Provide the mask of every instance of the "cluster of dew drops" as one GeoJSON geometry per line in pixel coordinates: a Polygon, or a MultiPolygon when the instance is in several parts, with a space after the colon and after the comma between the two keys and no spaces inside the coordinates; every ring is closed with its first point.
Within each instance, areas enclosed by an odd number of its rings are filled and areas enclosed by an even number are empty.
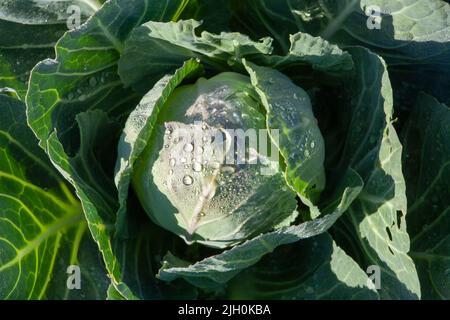
{"type": "MultiPolygon", "coordinates": [[[[183,149],[184,154],[178,159],[170,156],[169,163],[170,168],[168,173],[172,175],[176,166],[180,164],[186,169],[190,169],[191,168],[194,173],[200,173],[204,171],[207,166],[214,171],[219,169],[228,172],[235,171],[232,166],[222,166],[219,162],[214,160],[209,163],[209,159],[202,160],[194,157],[196,154],[203,158],[206,143],[212,143],[213,137],[207,135],[203,135],[202,140],[202,145],[195,147],[193,142],[189,141],[184,144],[183,149]],[[188,162],[189,157],[192,157],[191,162],[191,166],[188,162]]],[[[165,133],[167,140],[171,141],[175,144],[181,143],[182,137],[173,137],[174,128],[168,127],[165,133]]],[[[193,175],[193,174],[186,173],[182,178],[182,182],[185,186],[189,186],[193,185],[195,181],[193,175]]],[[[204,123],[201,130],[205,131],[209,128],[204,123]]],[[[171,145],[165,144],[164,148],[168,149],[171,145]]]]}

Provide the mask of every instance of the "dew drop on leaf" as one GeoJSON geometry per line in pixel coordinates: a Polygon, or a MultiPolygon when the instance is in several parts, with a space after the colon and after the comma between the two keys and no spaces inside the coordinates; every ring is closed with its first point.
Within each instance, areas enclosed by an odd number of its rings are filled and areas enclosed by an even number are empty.
{"type": "Polygon", "coordinates": [[[224,173],[231,174],[235,172],[235,168],[234,168],[230,166],[225,166],[221,168],[221,171],[224,173]]]}
{"type": "Polygon", "coordinates": [[[187,186],[188,186],[192,185],[194,181],[192,177],[188,175],[187,175],[183,177],[183,184],[187,186]]]}
{"type": "Polygon", "coordinates": [[[210,166],[214,169],[219,169],[220,167],[220,163],[218,162],[211,162],[210,166]]]}
{"type": "Polygon", "coordinates": [[[194,162],[193,166],[193,170],[196,172],[201,172],[202,170],[202,164],[201,164],[198,162],[194,162]]]}
{"type": "Polygon", "coordinates": [[[97,84],[97,79],[95,77],[91,77],[93,78],[90,78],[89,83],[91,87],[95,87],[97,84]]]}
{"type": "Polygon", "coordinates": [[[194,150],[194,146],[190,143],[188,143],[184,146],[183,150],[186,152],[192,152],[194,150]]]}

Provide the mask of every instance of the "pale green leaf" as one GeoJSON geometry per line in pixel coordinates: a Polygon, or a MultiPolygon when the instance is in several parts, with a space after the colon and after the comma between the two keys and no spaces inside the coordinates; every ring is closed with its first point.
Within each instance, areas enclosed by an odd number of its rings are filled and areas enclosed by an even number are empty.
{"type": "MultiPolygon", "coordinates": [[[[133,28],[148,20],[165,21],[176,20],[186,5],[187,1],[135,1],[115,0],[106,3],[87,23],[80,28],[65,34],[56,47],[56,59],[42,61],[32,72],[27,100],[28,121],[53,163],[69,182],[74,186],[82,204],[89,228],[103,256],[108,273],[116,289],[127,299],[146,298],[161,298],[164,294],[155,282],[148,256],[153,257],[158,255],[157,243],[147,240],[149,224],[143,223],[145,227],[131,240],[121,240],[114,237],[115,231],[114,226],[118,207],[117,192],[114,185],[113,176],[115,157],[110,150],[115,150],[120,134],[120,127],[140,97],[131,90],[124,89],[117,72],[117,63],[123,48],[123,43],[133,28]],[[149,285],[139,287],[148,280],[149,285]]],[[[185,289],[183,294],[188,295],[193,290],[185,289]]]]}
{"type": "Polygon", "coordinates": [[[145,95],[143,99],[133,112],[129,116],[118,145],[118,156],[116,166],[115,182],[119,193],[119,203],[120,207],[118,213],[117,221],[116,225],[119,233],[126,233],[127,210],[126,206],[133,169],[134,164],[146,147],[154,129],[158,115],[162,107],[177,86],[186,78],[200,71],[200,65],[194,59],[186,63],[172,75],[166,75],[145,95]]]}
{"type": "Polygon", "coordinates": [[[106,295],[107,280],[102,261],[87,229],[80,204],[73,196],[63,181],[56,172],[43,151],[39,148],[32,132],[26,125],[25,108],[24,104],[13,98],[0,95],[0,172],[0,299],[78,299],[82,298],[95,299],[103,299],[106,295]],[[81,273],[81,288],[77,290],[69,290],[66,284],[68,277],[67,268],[72,265],[79,265],[81,273]]]}
{"type": "MultiPolygon", "coordinates": [[[[266,120],[268,128],[278,130],[279,140],[276,142],[286,166],[285,178],[291,188],[301,196],[305,203],[312,207],[311,201],[316,201],[325,187],[325,171],[324,167],[325,151],[323,138],[313,112],[310,99],[306,91],[294,84],[288,77],[276,70],[265,67],[260,67],[251,63],[245,63],[253,84],[266,110],[266,120]]],[[[318,215],[314,213],[313,218],[318,215]]]]}
{"type": "Polygon", "coordinates": [[[271,252],[278,247],[285,244],[293,243],[302,239],[310,238],[327,231],[346,210],[358,195],[362,187],[362,182],[360,177],[353,171],[349,170],[331,198],[329,206],[323,209],[325,215],[321,218],[299,224],[281,228],[275,231],[260,235],[228,250],[195,263],[186,266],[184,262],[181,265],[173,264],[181,261],[177,259],[166,260],[163,265],[158,274],[159,278],[167,281],[171,281],[180,277],[197,286],[202,287],[214,287],[224,284],[241,271],[255,264],[265,255],[271,252]]]}

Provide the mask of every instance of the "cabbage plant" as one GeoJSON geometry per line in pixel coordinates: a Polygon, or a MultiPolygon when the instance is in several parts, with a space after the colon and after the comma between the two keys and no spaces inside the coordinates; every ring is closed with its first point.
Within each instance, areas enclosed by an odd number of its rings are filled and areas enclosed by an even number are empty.
{"type": "Polygon", "coordinates": [[[142,0],[74,1],[22,1],[0,3],[0,26],[3,35],[14,29],[17,35],[0,39],[0,298],[7,299],[355,299],[450,299],[449,256],[450,245],[449,126],[450,4],[441,0],[384,1],[235,0],[142,0]],[[80,8],[80,26],[65,32],[69,4],[80,8]]]}

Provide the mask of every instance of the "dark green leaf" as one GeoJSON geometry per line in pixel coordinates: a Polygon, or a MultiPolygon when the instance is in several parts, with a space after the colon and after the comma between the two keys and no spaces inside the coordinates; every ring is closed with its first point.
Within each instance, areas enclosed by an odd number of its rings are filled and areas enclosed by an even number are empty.
{"type": "Polygon", "coordinates": [[[339,226],[344,225],[352,231],[344,230],[340,233],[346,238],[352,237],[358,241],[350,241],[352,246],[360,246],[356,250],[365,257],[361,263],[365,269],[370,265],[379,265],[382,271],[382,287],[379,295],[388,298],[420,298],[420,287],[414,263],[408,255],[409,247],[409,238],[405,224],[406,204],[405,184],[401,167],[401,146],[392,123],[392,91],[384,61],[374,54],[363,48],[352,48],[350,52],[355,62],[355,76],[349,92],[351,98],[350,107],[339,111],[344,117],[349,115],[348,128],[340,165],[344,167],[349,166],[357,171],[363,179],[365,186],[355,203],[350,207],[349,212],[339,226]],[[399,218],[401,223],[396,222],[399,218]]]}
{"type": "Polygon", "coordinates": [[[220,71],[229,71],[234,64],[240,65],[240,58],[271,53],[271,38],[265,38],[258,42],[253,41],[245,35],[237,33],[229,33],[213,34],[206,31],[202,32],[200,36],[196,36],[196,31],[202,23],[194,20],[167,23],[155,22],[151,21],[134,30],[125,45],[125,50],[119,64],[119,72],[124,83],[131,86],[140,92],[145,93],[165,74],[171,73],[176,69],[181,67],[185,61],[197,57],[207,69],[212,70],[216,73],[220,71]]]}
{"type": "Polygon", "coordinates": [[[230,299],[282,299],[286,300],[299,299],[336,299],[340,300],[361,299],[377,299],[378,295],[374,289],[369,289],[371,284],[366,273],[340,248],[336,245],[328,234],[324,234],[289,245],[279,247],[273,253],[266,256],[258,263],[252,267],[244,271],[233,279],[228,286],[227,292],[230,299]]]}
{"type": "Polygon", "coordinates": [[[53,56],[55,52],[53,48],[57,41],[72,25],[71,15],[75,12],[71,7],[76,6],[79,10],[79,22],[81,23],[99,9],[103,1],[92,0],[88,1],[81,0],[57,1],[33,0],[18,0],[14,1],[4,1],[0,2],[0,56],[0,87],[7,87],[14,88],[18,93],[21,99],[25,99],[29,75],[31,70],[37,62],[53,56]]]}
{"type": "Polygon", "coordinates": [[[427,95],[421,94],[402,134],[405,151],[403,158],[405,177],[407,184],[408,207],[407,224],[408,231],[411,235],[411,254],[417,266],[422,290],[423,299],[450,299],[450,184],[449,180],[450,172],[450,111],[448,107],[427,95]]]}

